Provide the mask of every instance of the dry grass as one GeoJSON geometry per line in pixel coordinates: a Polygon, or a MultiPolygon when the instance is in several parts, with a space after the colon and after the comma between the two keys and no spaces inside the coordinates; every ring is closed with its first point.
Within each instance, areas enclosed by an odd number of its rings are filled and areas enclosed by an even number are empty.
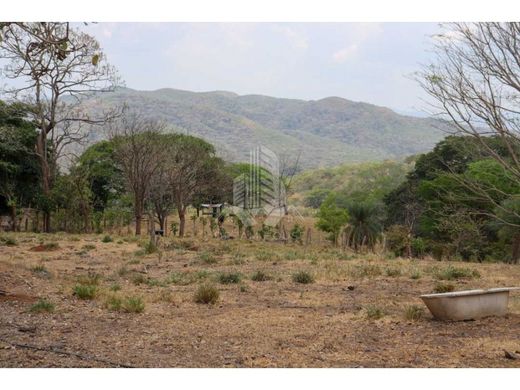
{"type": "MultiPolygon", "coordinates": [[[[64,342],[70,350],[138,366],[155,367],[291,367],[295,366],[336,367],[364,366],[369,367],[464,367],[469,366],[518,367],[520,362],[503,359],[503,349],[516,350],[520,328],[520,298],[514,292],[510,302],[510,314],[505,318],[490,318],[472,322],[444,323],[433,320],[418,298],[422,293],[431,293],[440,283],[451,284],[456,290],[516,285],[520,279],[520,266],[501,264],[440,263],[432,260],[387,259],[380,255],[350,253],[320,243],[307,248],[294,244],[237,240],[163,238],[158,253],[148,254],[134,237],[111,234],[112,242],[101,243],[104,235],[28,234],[11,234],[4,236],[17,243],[13,247],[2,244],[0,250],[0,285],[11,297],[0,296],[0,335],[16,342],[46,346],[64,342]],[[37,327],[35,333],[20,332],[8,322],[37,327]],[[30,250],[42,243],[57,242],[58,246],[43,252],[30,250]],[[51,306],[38,302],[38,296],[60,309],[47,311],[51,306]],[[51,274],[52,278],[42,277],[43,272],[51,274]],[[45,322],[37,312],[45,312],[45,322]],[[138,258],[130,254],[141,251],[138,258]]],[[[7,348],[0,347],[1,366],[95,366],[100,364],[61,355],[7,348]]]]}

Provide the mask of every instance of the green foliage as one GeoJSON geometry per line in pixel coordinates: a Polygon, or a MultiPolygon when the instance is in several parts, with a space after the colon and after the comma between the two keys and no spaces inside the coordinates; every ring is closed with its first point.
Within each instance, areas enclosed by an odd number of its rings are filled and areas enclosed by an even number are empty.
{"type": "Polygon", "coordinates": [[[87,285],[79,284],[75,286],[74,285],[73,291],[74,295],[83,300],[90,300],[94,299],[97,293],[97,286],[93,285],[87,285]]]}
{"type": "Polygon", "coordinates": [[[211,285],[204,284],[199,286],[194,296],[194,302],[201,304],[215,304],[218,302],[220,294],[217,288],[211,285]]]}
{"type": "Polygon", "coordinates": [[[111,236],[107,235],[106,235],[102,238],[102,242],[105,243],[113,242],[113,240],[111,236]]]}
{"type": "Polygon", "coordinates": [[[343,195],[353,203],[365,203],[376,204],[381,202],[386,195],[405,181],[407,172],[413,167],[413,162],[404,162],[384,161],[382,162],[356,163],[346,163],[336,167],[305,171],[294,178],[294,189],[303,199],[303,205],[312,208],[318,208],[332,192],[343,195]]]}
{"type": "Polygon", "coordinates": [[[33,304],[30,308],[30,311],[36,313],[49,312],[53,312],[55,308],[54,304],[48,300],[43,298],[40,298],[37,303],[33,304]]]}
{"type": "Polygon", "coordinates": [[[8,237],[0,236],[0,244],[2,244],[6,246],[15,246],[17,245],[17,241],[13,238],[12,237],[8,237]]]}
{"type": "Polygon", "coordinates": [[[355,203],[348,206],[349,222],[346,231],[348,244],[356,250],[357,250],[365,246],[372,249],[378,240],[382,230],[381,218],[383,211],[376,206],[364,203],[355,203]]]}
{"type": "Polygon", "coordinates": [[[411,234],[408,229],[404,226],[400,225],[393,225],[386,231],[386,243],[389,249],[393,252],[395,256],[404,256],[407,254],[407,250],[411,247],[411,234]]]}
{"type": "Polygon", "coordinates": [[[303,227],[298,224],[296,224],[291,228],[290,233],[291,241],[294,242],[302,243],[302,239],[304,230],[303,227]]]}
{"type": "MultiPolygon", "coordinates": [[[[448,258],[455,258],[467,261],[480,261],[499,258],[506,260],[513,257],[520,258],[520,249],[516,254],[506,255],[505,249],[509,247],[512,253],[515,247],[514,243],[520,231],[514,227],[516,219],[512,200],[520,193],[520,183],[515,176],[491,155],[487,148],[491,149],[497,158],[508,164],[510,153],[502,138],[496,137],[487,137],[481,140],[487,144],[483,147],[481,142],[472,137],[459,137],[451,136],[438,143],[432,151],[419,157],[413,171],[409,173],[405,182],[385,197],[388,215],[386,222],[387,227],[394,224],[410,227],[411,233],[409,244],[414,256],[422,256],[429,252],[437,259],[448,258]]],[[[402,254],[407,245],[395,245],[396,254],[402,254]]],[[[520,145],[510,143],[509,147],[520,149],[520,145]]]]}
{"type": "Polygon", "coordinates": [[[329,233],[329,238],[333,243],[337,243],[339,234],[349,220],[349,215],[346,209],[337,205],[337,199],[335,194],[330,194],[322,204],[317,214],[318,220],[316,224],[317,228],[325,232],[329,233]]]}
{"type": "Polygon", "coordinates": [[[308,272],[304,271],[298,271],[292,275],[292,278],[293,282],[303,284],[309,284],[314,283],[314,279],[313,275],[308,272]]]}
{"type": "Polygon", "coordinates": [[[121,307],[124,312],[131,313],[141,313],[145,310],[145,305],[141,297],[131,296],[133,297],[128,297],[123,300],[121,307]]]}

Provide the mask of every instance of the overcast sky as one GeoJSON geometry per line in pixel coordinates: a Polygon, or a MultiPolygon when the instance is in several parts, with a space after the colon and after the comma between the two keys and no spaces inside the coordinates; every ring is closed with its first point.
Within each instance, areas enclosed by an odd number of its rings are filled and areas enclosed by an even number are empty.
{"type": "Polygon", "coordinates": [[[80,27],[98,38],[110,60],[119,70],[128,87],[141,90],[151,90],[168,87],[196,91],[229,90],[240,94],[261,94],[279,97],[309,99],[317,99],[334,96],[386,106],[405,112],[421,111],[425,95],[410,77],[421,65],[430,61],[431,35],[440,31],[438,24],[422,23],[258,23],[100,23],[80,27]]]}

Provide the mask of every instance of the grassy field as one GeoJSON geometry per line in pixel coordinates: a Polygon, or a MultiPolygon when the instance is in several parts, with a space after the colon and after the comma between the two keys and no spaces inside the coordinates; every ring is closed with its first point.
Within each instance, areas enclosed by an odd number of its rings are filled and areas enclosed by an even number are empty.
{"type": "Polygon", "coordinates": [[[434,320],[418,298],[420,294],[434,291],[520,285],[520,266],[504,264],[483,264],[387,258],[379,254],[355,254],[316,244],[312,247],[271,242],[208,239],[204,240],[163,238],[156,253],[146,246],[146,240],[128,236],[4,233],[0,242],[0,296],[0,367],[73,367],[95,366],[198,367],[520,367],[520,360],[505,359],[503,350],[520,351],[520,296],[514,292],[510,301],[510,314],[504,318],[489,318],[476,321],[447,323],[434,320]]]}

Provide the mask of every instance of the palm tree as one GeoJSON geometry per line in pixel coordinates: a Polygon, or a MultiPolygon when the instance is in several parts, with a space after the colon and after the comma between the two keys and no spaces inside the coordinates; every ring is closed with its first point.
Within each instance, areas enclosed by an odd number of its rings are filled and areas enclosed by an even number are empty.
{"type": "Polygon", "coordinates": [[[365,246],[372,249],[376,243],[382,231],[381,214],[381,210],[374,205],[363,203],[349,205],[348,210],[350,216],[349,223],[345,230],[347,245],[354,248],[356,251],[365,246]]]}

